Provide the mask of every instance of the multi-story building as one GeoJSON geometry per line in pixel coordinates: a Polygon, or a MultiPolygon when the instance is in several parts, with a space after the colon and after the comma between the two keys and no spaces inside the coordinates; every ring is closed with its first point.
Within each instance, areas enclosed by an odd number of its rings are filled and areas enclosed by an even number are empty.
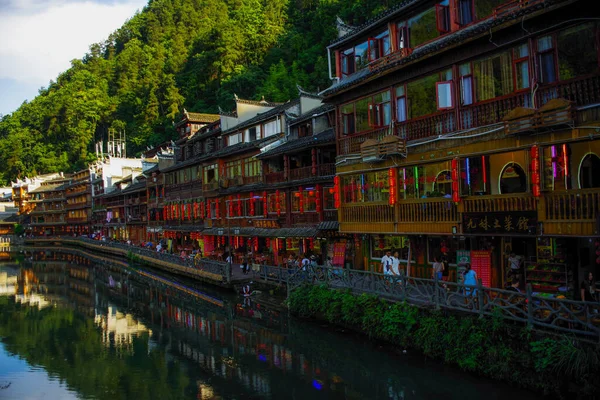
{"type": "Polygon", "coordinates": [[[88,168],[74,173],[71,178],[71,183],[66,189],[66,202],[68,231],[78,234],[89,234],[92,212],[92,186],[91,182],[93,177],[92,171],[88,168]]]}
{"type": "Polygon", "coordinates": [[[401,4],[357,28],[346,29],[327,49],[335,56],[335,83],[322,93],[326,102],[335,106],[339,124],[337,128],[337,193],[340,203],[340,233],[355,235],[346,247],[355,267],[378,270],[383,253],[397,250],[403,263],[412,264],[410,273],[430,277],[434,258],[447,256],[451,264],[470,259],[487,285],[503,286],[510,254],[514,252],[525,262],[525,282],[532,284],[535,291],[573,290],[585,270],[597,270],[600,197],[600,175],[592,171],[600,166],[599,116],[600,108],[598,34],[598,14],[582,1],[544,0],[447,0],[441,1],[413,0],[401,4]]]}
{"type": "Polygon", "coordinates": [[[33,205],[29,204],[30,197],[29,192],[39,187],[42,182],[60,177],[60,173],[50,173],[52,174],[41,175],[31,178],[18,179],[12,183],[12,197],[15,207],[17,207],[19,215],[26,215],[33,209],[33,205]]]}
{"type": "Polygon", "coordinates": [[[30,226],[34,235],[63,235],[72,233],[71,226],[67,223],[66,190],[71,184],[71,176],[66,175],[50,180],[41,183],[39,187],[29,192],[29,203],[34,207],[30,212],[31,221],[30,226]]]}

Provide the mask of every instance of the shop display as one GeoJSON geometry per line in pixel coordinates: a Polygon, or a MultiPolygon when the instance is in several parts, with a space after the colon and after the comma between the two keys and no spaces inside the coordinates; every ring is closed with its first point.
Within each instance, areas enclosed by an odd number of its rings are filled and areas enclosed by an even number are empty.
{"type": "Polygon", "coordinates": [[[572,269],[565,263],[566,259],[565,245],[562,240],[558,239],[542,237],[537,239],[537,262],[530,262],[525,264],[525,275],[526,283],[531,284],[534,292],[550,293],[563,292],[569,292],[572,288],[572,269]]]}

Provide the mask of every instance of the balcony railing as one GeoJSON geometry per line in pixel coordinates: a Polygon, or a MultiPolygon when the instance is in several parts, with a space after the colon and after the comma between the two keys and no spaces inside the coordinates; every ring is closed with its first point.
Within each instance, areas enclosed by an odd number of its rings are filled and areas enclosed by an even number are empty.
{"type": "Polygon", "coordinates": [[[543,86],[537,92],[537,107],[542,106],[550,100],[557,98],[563,98],[572,102],[577,107],[593,104],[600,103],[600,75],[596,73],[597,74],[580,77],[543,86]]]}
{"type": "Polygon", "coordinates": [[[457,130],[456,114],[454,110],[452,110],[425,116],[411,119],[407,121],[399,123],[396,127],[396,135],[409,140],[413,140],[450,133],[457,130]]]}
{"type": "Polygon", "coordinates": [[[454,222],[458,221],[458,213],[456,205],[452,201],[451,199],[441,198],[437,199],[422,199],[402,201],[399,204],[399,213],[398,222],[454,222]]]}
{"type": "Polygon", "coordinates": [[[338,211],[336,210],[324,210],[323,213],[323,217],[324,221],[338,221],[338,211]]]}
{"type": "Polygon", "coordinates": [[[273,172],[265,174],[265,183],[268,184],[283,182],[285,181],[285,176],[283,171],[278,171],[280,172],[273,172]]]}
{"type": "Polygon", "coordinates": [[[467,129],[500,123],[505,116],[512,110],[517,107],[532,107],[531,95],[528,91],[503,97],[498,99],[494,99],[467,106],[462,106],[459,111],[461,129],[467,129]]]}
{"type": "Polygon", "coordinates": [[[495,195],[481,196],[473,196],[464,199],[464,213],[506,212],[527,211],[533,211],[537,210],[537,201],[530,193],[523,193],[521,194],[495,195]]]}
{"type": "Polygon", "coordinates": [[[357,205],[345,207],[342,208],[342,221],[345,222],[371,223],[394,222],[394,208],[387,204],[382,204],[378,205],[357,205]]]}
{"type": "Polygon", "coordinates": [[[360,148],[361,144],[368,140],[374,139],[375,140],[380,140],[385,137],[393,134],[393,130],[388,127],[386,127],[348,136],[342,137],[338,140],[338,154],[342,155],[349,154],[360,153],[360,148]]]}
{"type": "Polygon", "coordinates": [[[561,192],[551,192],[544,195],[546,204],[545,215],[546,219],[557,221],[563,220],[576,221],[596,221],[600,213],[600,189],[581,189],[577,190],[572,190],[561,192]]]}
{"type": "Polygon", "coordinates": [[[244,176],[243,179],[243,184],[246,185],[251,184],[258,183],[262,182],[262,177],[259,175],[255,176],[244,176]]]}
{"type": "Polygon", "coordinates": [[[315,224],[319,223],[319,214],[315,212],[306,212],[304,213],[292,213],[292,224],[315,224]]]}
{"type": "Polygon", "coordinates": [[[215,181],[204,184],[203,185],[203,191],[213,191],[218,190],[219,186],[219,182],[218,181],[215,181]]]}
{"type": "Polygon", "coordinates": [[[90,220],[86,217],[67,217],[67,222],[72,223],[86,223],[90,220]]]}

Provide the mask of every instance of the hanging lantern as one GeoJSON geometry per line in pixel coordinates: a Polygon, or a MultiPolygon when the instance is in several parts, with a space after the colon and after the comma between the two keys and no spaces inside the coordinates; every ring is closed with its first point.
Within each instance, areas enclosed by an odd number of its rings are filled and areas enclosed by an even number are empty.
{"type": "Polygon", "coordinates": [[[253,246],[254,252],[257,252],[258,250],[258,237],[254,237],[253,240],[253,246]]]}
{"type": "Polygon", "coordinates": [[[298,190],[299,190],[299,198],[298,202],[299,206],[299,210],[301,214],[304,213],[304,207],[303,194],[303,190],[301,186],[300,186],[298,190]]]}
{"type": "Polygon", "coordinates": [[[192,220],[192,205],[193,204],[189,203],[187,205],[187,214],[188,220],[192,220]]]}
{"type": "Polygon", "coordinates": [[[322,211],[322,194],[321,196],[322,189],[320,184],[318,184],[317,186],[316,184],[315,202],[316,212],[319,213],[322,211]]]}
{"type": "Polygon", "coordinates": [[[184,203],[181,203],[181,207],[180,220],[185,220],[185,216],[186,208],[184,203]]]}
{"type": "Polygon", "coordinates": [[[166,220],[167,210],[167,206],[163,206],[163,214],[165,217],[166,220]]]}
{"type": "Polygon", "coordinates": [[[242,207],[241,196],[239,193],[237,196],[237,214],[240,218],[242,215],[242,207]]]}
{"type": "Polygon", "coordinates": [[[267,248],[270,248],[271,243],[271,239],[270,238],[266,238],[265,240],[265,244],[267,248]]]}
{"type": "Polygon", "coordinates": [[[207,201],[206,199],[206,218],[210,219],[212,218],[211,213],[210,207],[211,201],[209,198],[207,201]]]}
{"type": "Polygon", "coordinates": [[[233,196],[229,196],[228,205],[228,217],[231,218],[233,217],[233,196]]]}
{"type": "Polygon", "coordinates": [[[379,249],[384,249],[385,247],[385,242],[383,237],[381,235],[379,239],[379,243],[378,245],[379,249]]]}
{"type": "Polygon", "coordinates": [[[340,208],[341,203],[340,194],[340,180],[339,176],[335,176],[334,179],[334,204],[336,209],[340,208]]]}
{"type": "Polygon", "coordinates": [[[263,195],[263,200],[264,216],[267,217],[268,215],[268,203],[267,199],[268,199],[266,190],[265,192],[264,190],[263,195]]]}
{"type": "Polygon", "coordinates": [[[397,201],[397,169],[393,167],[391,168],[390,168],[388,172],[389,182],[389,205],[395,205],[397,201]]]}
{"type": "Polygon", "coordinates": [[[205,204],[202,200],[202,202],[200,202],[200,218],[203,219],[205,218],[205,204]]]}
{"type": "Polygon", "coordinates": [[[291,238],[287,238],[286,243],[286,248],[289,249],[292,247],[292,242],[291,238]]]}
{"type": "Polygon", "coordinates": [[[539,148],[537,145],[533,145],[530,151],[531,163],[532,189],[534,197],[540,197],[541,193],[540,182],[540,171],[539,152],[539,148]]]}
{"type": "Polygon", "coordinates": [[[459,183],[458,158],[454,158],[451,162],[451,166],[452,190],[452,198],[453,202],[458,203],[460,200],[459,187],[459,183]]]}
{"type": "Polygon", "coordinates": [[[215,213],[216,219],[220,219],[220,199],[216,199],[214,200],[215,204],[215,213]]]}
{"type": "Polygon", "coordinates": [[[198,204],[195,200],[193,203],[193,217],[195,221],[198,217],[198,204]]]}
{"type": "Polygon", "coordinates": [[[309,238],[309,246],[310,250],[314,250],[314,238],[310,237],[312,238],[309,238]]]}
{"type": "Polygon", "coordinates": [[[311,154],[312,168],[312,172],[313,176],[316,176],[317,174],[317,150],[316,148],[312,148],[311,154]]]}
{"type": "Polygon", "coordinates": [[[250,209],[249,210],[249,214],[250,216],[254,216],[255,212],[254,196],[253,192],[250,192],[250,196],[249,205],[250,209]]]}
{"type": "Polygon", "coordinates": [[[278,190],[276,190],[276,194],[275,198],[276,204],[276,208],[277,216],[279,217],[281,214],[280,195],[280,191],[278,190]]]}

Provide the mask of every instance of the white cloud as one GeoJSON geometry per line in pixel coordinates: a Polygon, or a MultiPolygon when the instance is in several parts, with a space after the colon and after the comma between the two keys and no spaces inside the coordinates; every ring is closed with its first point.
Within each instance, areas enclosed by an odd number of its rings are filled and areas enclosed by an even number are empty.
{"type": "MultiPolygon", "coordinates": [[[[133,16],[136,10],[141,9],[146,5],[147,0],[130,0],[112,1],[102,0],[77,2],[60,0],[19,0],[0,7],[0,78],[14,80],[32,85],[45,86],[61,72],[69,68],[71,59],[83,57],[91,44],[103,41],[129,18],[133,16]]],[[[1,96],[11,95],[0,87],[1,96]]],[[[0,110],[0,113],[5,113],[12,110],[0,110]]],[[[20,99],[19,104],[26,99],[20,99]]],[[[29,99],[36,95],[37,91],[29,99]]]]}

